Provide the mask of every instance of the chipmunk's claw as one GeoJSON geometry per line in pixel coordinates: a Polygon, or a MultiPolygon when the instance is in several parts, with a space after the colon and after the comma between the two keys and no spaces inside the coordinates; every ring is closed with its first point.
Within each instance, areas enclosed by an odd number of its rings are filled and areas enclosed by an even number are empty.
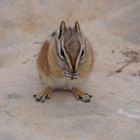
{"type": "Polygon", "coordinates": [[[52,94],[49,93],[39,93],[35,95],[33,95],[33,96],[37,102],[41,102],[43,103],[47,100],[45,99],[50,99],[50,95],[52,94]]]}

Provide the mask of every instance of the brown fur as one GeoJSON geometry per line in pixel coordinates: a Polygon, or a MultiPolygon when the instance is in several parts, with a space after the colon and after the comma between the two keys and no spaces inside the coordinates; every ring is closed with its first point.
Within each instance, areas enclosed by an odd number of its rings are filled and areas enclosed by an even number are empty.
{"type": "Polygon", "coordinates": [[[79,69],[81,73],[81,77],[83,78],[89,75],[93,69],[92,70],[93,66],[94,59],[93,56],[93,51],[91,46],[88,40],[86,38],[85,43],[86,41],[87,51],[87,57],[86,62],[79,66],[79,69]]]}
{"type": "Polygon", "coordinates": [[[56,48],[55,43],[54,41],[50,43],[47,40],[42,47],[40,52],[39,55],[37,63],[38,63],[38,68],[41,74],[43,72],[46,76],[50,76],[51,77],[52,75],[57,78],[62,78],[63,74],[63,70],[59,65],[56,59],[56,48]]]}
{"type": "Polygon", "coordinates": [[[49,70],[48,66],[47,55],[48,51],[49,43],[47,40],[42,47],[39,53],[38,59],[37,62],[38,67],[39,71],[41,71],[47,75],[49,75],[49,70]]]}

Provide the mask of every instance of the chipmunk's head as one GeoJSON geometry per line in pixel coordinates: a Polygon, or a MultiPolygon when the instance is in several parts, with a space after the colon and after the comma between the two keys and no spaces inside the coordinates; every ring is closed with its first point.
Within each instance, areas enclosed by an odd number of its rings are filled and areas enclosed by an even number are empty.
{"type": "Polygon", "coordinates": [[[57,47],[57,55],[61,65],[64,69],[64,77],[69,77],[71,79],[76,79],[80,78],[80,70],[79,72],[78,68],[86,59],[86,48],[83,35],[80,29],[79,23],[76,20],[75,25],[73,28],[67,27],[69,28],[67,28],[64,21],[62,21],[60,25],[60,28],[56,35],[57,47]]]}

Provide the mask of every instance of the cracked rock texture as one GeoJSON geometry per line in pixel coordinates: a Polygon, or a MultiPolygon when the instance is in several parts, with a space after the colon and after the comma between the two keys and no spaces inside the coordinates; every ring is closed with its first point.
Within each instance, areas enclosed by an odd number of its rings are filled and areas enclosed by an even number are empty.
{"type": "Polygon", "coordinates": [[[0,140],[29,140],[33,139],[38,140],[119,140],[140,140],[140,0],[68,0],[70,1],[62,0],[24,0],[20,1],[16,0],[0,0],[0,85],[0,140]],[[67,24],[73,26],[75,19],[79,21],[83,32],[84,32],[89,39],[94,49],[95,63],[92,74],[82,89],[93,95],[91,102],[86,104],[76,100],[75,99],[72,94],[64,92],[55,92],[50,100],[46,101],[44,104],[35,102],[32,95],[41,91],[44,86],[40,80],[38,74],[36,67],[36,61],[38,53],[42,44],[49,36],[51,32],[58,28],[61,20],[65,20],[67,24]],[[125,68],[119,69],[126,64],[125,68]]]}

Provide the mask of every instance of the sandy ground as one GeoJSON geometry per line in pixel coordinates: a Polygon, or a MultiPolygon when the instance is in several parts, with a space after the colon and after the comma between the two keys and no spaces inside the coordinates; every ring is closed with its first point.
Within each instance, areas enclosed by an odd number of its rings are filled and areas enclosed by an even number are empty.
{"type": "Polygon", "coordinates": [[[67,1],[65,0],[29,0],[20,1],[16,0],[0,0],[0,140],[29,140],[33,139],[40,140],[86,140],[140,140],[140,13],[140,0],[135,0],[72,0],[67,1]],[[66,24],[73,25],[76,19],[79,21],[83,31],[89,39],[94,49],[95,63],[93,73],[82,89],[93,95],[91,102],[86,104],[76,100],[71,93],[57,92],[53,94],[52,98],[43,104],[35,102],[32,95],[41,91],[44,86],[40,80],[38,74],[36,67],[36,61],[39,50],[42,44],[49,36],[51,32],[58,28],[59,24],[62,19],[66,21],[66,24]]]}

